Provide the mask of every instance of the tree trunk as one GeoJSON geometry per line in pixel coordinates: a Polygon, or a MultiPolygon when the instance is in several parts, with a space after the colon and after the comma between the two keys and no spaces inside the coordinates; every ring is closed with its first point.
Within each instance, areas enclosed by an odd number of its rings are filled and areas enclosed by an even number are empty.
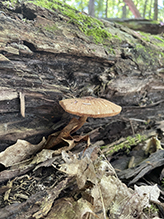
{"type": "Polygon", "coordinates": [[[127,12],[126,7],[126,3],[122,8],[122,18],[126,18],[126,14],[127,12]]]}
{"type": "Polygon", "coordinates": [[[154,20],[158,20],[158,0],[154,0],[154,20]]]}
{"type": "MultiPolygon", "coordinates": [[[[152,7],[150,7],[149,12],[149,19],[151,19],[152,7]]],[[[153,0],[151,0],[150,3],[151,6],[153,4],[153,0]]]]}
{"type": "Polygon", "coordinates": [[[138,10],[134,4],[135,3],[131,0],[124,0],[124,1],[127,5],[135,17],[136,18],[141,18],[141,16],[138,10]]]}
{"type": "Polygon", "coordinates": [[[88,11],[89,15],[90,15],[94,17],[95,13],[94,8],[94,0],[89,0],[88,9],[88,11]]]}
{"type": "Polygon", "coordinates": [[[106,19],[108,16],[108,0],[106,0],[106,3],[105,14],[106,19]]]}
{"type": "Polygon", "coordinates": [[[147,5],[148,1],[149,0],[145,0],[144,6],[143,17],[144,18],[145,18],[146,10],[147,5]]]}

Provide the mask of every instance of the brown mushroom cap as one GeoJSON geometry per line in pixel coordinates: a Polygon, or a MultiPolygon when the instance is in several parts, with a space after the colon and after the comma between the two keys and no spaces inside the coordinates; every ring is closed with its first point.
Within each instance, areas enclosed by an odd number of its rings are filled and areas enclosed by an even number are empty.
{"type": "Polygon", "coordinates": [[[119,106],[105,99],[100,98],[96,98],[89,96],[87,97],[79,98],[67,99],[59,101],[59,103],[66,112],[80,116],[84,116],[96,118],[107,117],[113,116],[119,114],[122,108],[119,106]]]}

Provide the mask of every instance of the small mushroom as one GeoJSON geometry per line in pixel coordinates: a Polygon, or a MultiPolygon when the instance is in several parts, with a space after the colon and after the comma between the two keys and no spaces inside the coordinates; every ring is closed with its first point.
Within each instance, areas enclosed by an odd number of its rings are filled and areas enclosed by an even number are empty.
{"type": "Polygon", "coordinates": [[[87,117],[100,118],[104,117],[108,117],[116,115],[120,113],[122,108],[119,106],[105,99],[99,98],[95,98],[91,96],[86,96],[88,97],[79,98],[67,99],[59,101],[59,103],[66,112],[79,116],[80,116],[79,120],[78,121],[78,125],[71,133],[75,132],[76,131],[83,126],[83,125],[86,121],[87,117]]]}

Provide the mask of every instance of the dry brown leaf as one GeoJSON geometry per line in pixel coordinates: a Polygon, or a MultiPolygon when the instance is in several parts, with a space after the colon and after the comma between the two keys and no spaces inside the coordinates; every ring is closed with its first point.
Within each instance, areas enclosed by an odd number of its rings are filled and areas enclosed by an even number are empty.
{"type": "Polygon", "coordinates": [[[7,167],[11,166],[21,161],[26,159],[30,156],[34,154],[38,151],[41,150],[45,142],[45,138],[43,138],[41,142],[37,145],[34,145],[24,140],[22,140],[18,139],[16,143],[13,145],[9,147],[4,151],[0,153],[0,163],[7,167]]]}
{"type": "Polygon", "coordinates": [[[40,206],[40,210],[33,214],[33,218],[38,219],[42,218],[48,214],[48,213],[51,209],[52,205],[54,201],[53,198],[47,197],[45,197],[40,206]]]}
{"type": "Polygon", "coordinates": [[[54,154],[54,151],[52,150],[43,149],[43,150],[36,154],[36,156],[35,156],[30,164],[38,164],[43,162],[52,158],[54,154]]]}

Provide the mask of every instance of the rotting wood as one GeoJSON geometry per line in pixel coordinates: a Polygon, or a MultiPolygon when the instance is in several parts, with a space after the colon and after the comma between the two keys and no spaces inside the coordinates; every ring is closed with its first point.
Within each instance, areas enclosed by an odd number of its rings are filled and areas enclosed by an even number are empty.
{"type": "Polygon", "coordinates": [[[150,172],[151,171],[156,168],[164,165],[164,152],[163,150],[159,150],[153,154],[148,158],[146,159],[138,165],[136,167],[132,168],[119,172],[118,173],[119,178],[123,180],[126,179],[133,179],[131,180],[130,180],[129,185],[131,185],[135,183],[140,179],[146,174],[150,172]]]}

